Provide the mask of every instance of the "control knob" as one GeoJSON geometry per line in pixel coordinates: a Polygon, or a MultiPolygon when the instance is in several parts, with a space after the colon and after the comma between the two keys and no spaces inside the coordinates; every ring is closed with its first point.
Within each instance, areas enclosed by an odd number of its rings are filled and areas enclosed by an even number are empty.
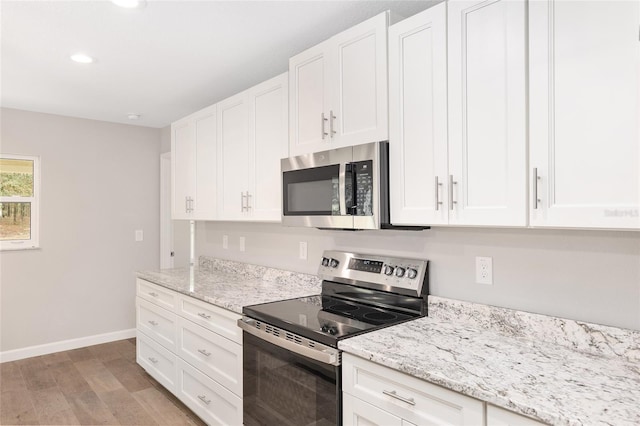
{"type": "Polygon", "coordinates": [[[326,266],[325,267],[329,266],[329,262],[330,262],[329,258],[323,257],[322,260],[322,266],[326,266]]]}
{"type": "Polygon", "coordinates": [[[389,265],[385,265],[384,270],[384,274],[388,276],[394,275],[393,274],[395,268],[394,267],[389,265]]]}
{"type": "Polygon", "coordinates": [[[397,267],[395,273],[396,277],[403,277],[405,273],[405,268],[401,267],[397,267]]]}
{"type": "Polygon", "coordinates": [[[339,264],[339,261],[335,259],[330,259],[330,266],[333,268],[337,268],[339,264]]]}
{"type": "Polygon", "coordinates": [[[417,275],[417,271],[416,270],[412,268],[408,268],[407,271],[407,277],[410,279],[415,279],[417,275]]]}

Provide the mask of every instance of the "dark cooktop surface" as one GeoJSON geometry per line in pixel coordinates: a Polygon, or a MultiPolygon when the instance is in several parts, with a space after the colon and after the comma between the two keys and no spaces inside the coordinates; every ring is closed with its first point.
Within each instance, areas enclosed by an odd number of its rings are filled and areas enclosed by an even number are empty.
{"type": "Polygon", "coordinates": [[[243,307],[243,314],[282,329],[336,348],[338,340],[398,323],[421,316],[417,313],[398,312],[391,309],[382,308],[329,296],[313,296],[267,303],[243,307]]]}

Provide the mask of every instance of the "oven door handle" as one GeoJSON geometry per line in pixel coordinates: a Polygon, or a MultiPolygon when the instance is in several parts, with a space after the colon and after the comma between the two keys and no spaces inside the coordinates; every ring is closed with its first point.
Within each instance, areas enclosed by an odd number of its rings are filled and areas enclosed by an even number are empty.
{"type": "MultiPolygon", "coordinates": [[[[301,355],[326,364],[337,366],[341,365],[341,358],[339,350],[317,342],[313,342],[313,347],[303,345],[279,336],[285,336],[288,332],[272,327],[280,332],[278,337],[261,329],[256,328],[256,323],[260,322],[251,318],[243,317],[236,322],[242,330],[256,337],[282,348],[290,351],[296,354],[301,355]]],[[[307,341],[307,339],[301,338],[302,342],[307,341]]]]}

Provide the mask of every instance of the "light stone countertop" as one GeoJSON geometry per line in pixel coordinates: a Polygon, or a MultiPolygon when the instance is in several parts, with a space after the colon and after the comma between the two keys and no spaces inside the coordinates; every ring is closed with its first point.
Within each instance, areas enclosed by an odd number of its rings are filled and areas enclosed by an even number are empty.
{"type": "Polygon", "coordinates": [[[197,268],[180,268],[150,271],[141,271],[137,273],[137,277],[240,314],[245,306],[280,300],[321,294],[321,280],[315,276],[236,262],[201,257],[197,268]]]}
{"type": "Polygon", "coordinates": [[[436,317],[427,317],[340,341],[339,348],[344,351],[509,410],[555,425],[640,425],[640,364],[637,359],[637,343],[640,332],[601,326],[583,327],[584,333],[578,337],[569,324],[579,322],[531,314],[451,300],[450,310],[446,298],[430,298],[429,308],[438,304],[433,310],[436,317]],[[602,341],[615,342],[620,347],[622,334],[631,348],[625,352],[633,356],[603,355],[602,341]],[[540,340],[545,328],[556,328],[559,320],[571,331],[565,335],[566,341],[560,341],[558,332],[551,341],[540,340]],[[575,351],[576,341],[589,341],[596,342],[590,351],[575,351]],[[474,322],[463,319],[465,311],[479,316],[485,311],[487,316],[474,322]],[[491,328],[486,321],[490,321],[502,327],[491,328]],[[461,321],[451,318],[451,312],[457,313],[461,321]],[[534,339],[523,337],[525,328],[534,339]],[[516,316],[519,322],[512,322],[516,316]]]}

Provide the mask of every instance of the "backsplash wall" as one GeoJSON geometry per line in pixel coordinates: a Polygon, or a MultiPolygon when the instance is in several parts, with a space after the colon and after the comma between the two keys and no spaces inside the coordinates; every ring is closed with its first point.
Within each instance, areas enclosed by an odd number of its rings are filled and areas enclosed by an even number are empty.
{"type": "MultiPolygon", "coordinates": [[[[196,254],[210,256],[308,273],[316,273],[319,259],[326,248],[376,254],[385,254],[430,259],[430,293],[439,296],[614,326],[640,330],[640,232],[626,232],[520,229],[434,228],[424,231],[323,231],[315,229],[289,228],[275,224],[216,222],[198,222],[196,230],[196,254]],[[475,256],[493,257],[493,285],[475,284],[475,256]],[[308,259],[303,261],[298,258],[300,241],[308,243],[308,259]],[[246,252],[239,252],[239,236],[245,236],[246,252]],[[229,237],[229,249],[222,249],[223,234],[229,237]]],[[[175,236],[178,241],[189,236],[182,233],[175,236]]]]}

